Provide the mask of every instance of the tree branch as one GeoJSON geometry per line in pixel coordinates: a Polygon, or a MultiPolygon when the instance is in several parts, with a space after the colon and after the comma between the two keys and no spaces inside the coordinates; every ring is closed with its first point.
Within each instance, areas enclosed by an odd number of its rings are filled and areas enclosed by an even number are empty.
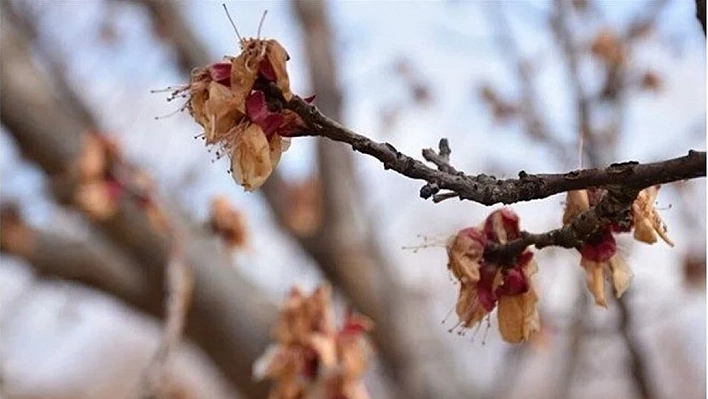
{"type": "Polygon", "coordinates": [[[284,106],[300,115],[306,125],[306,131],[303,135],[324,137],[348,144],[356,151],[372,156],[382,162],[385,169],[390,169],[410,178],[425,181],[434,188],[421,190],[421,197],[429,198],[440,188],[456,193],[461,199],[470,200],[485,205],[500,203],[508,204],[545,198],[555,194],[592,187],[601,187],[618,185],[639,190],[654,185],[706,176],[706,152],[690,150],[688,155],[660,162],[642,164],[632,161],[613,164],[603,169],[583,169],[560,174],[531,174],[521,171],[518,179],[500,179],[485,174],[467,175],[462,172],[433,169],[421,162],[396,150],[390,143],[379,143],[346,128],[323,114],[314,106],[309,104],[299,97],[295,96],[284,106]]]}

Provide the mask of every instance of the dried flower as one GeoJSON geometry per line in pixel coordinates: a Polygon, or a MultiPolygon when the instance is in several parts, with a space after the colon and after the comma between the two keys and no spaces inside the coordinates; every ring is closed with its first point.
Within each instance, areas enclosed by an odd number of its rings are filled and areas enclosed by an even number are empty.
{"type": "Polygon", "coordinates": [[[538,292],[533,281],[533,275],[538,271],[531,251],[525,251],[520,254],[509,264],[496,264],[485,259],[485,250],[489,244],[503,244],[520,237],[519,218],[512,210],[504,208],[491,213],[480,227],[460,230],[448,243],[448,268],[460,283],[460,289],[456,312],[463,328],[469,328],[477,324],[499,304],[498,316],[500,333],[505,340],[512,343],[518,343],[529,339],[540,327],[537,308],[538,292]]]}
{"type": "Polygon", "coordinates": [[[369,397],[362,380],[372,348],[364,334],[372,328],[372,323],[368,318],[351,312],[347,313],[342,328],[336,329],[331,301],[331,288],[327,285],[322,285],[308,297],[297,287],[292,290],[281,309],[279,318],[273,330],[277,344],[270,347],[254,366],[254,376],[259,379],[264,378],[274,380],[275,384],[269,395],[271,399],[298,398],[332,398],[365,399],[369,397]]]}
{"type": "Polygon", "coordinates": [[[645,189],[639,192],[637,198],[632,205],[632,216],[634,228],[634,238],[639,241],[651,244],[657,242],[657,235],[672,248],[674,244],[666,234],[666,227],[659,215],[654,205],[660,186],[656,185],[645,189]]]}
{"type": "Polygon", "coordinates": [[[278,88],[286,102],[292,98],[286,66],[289,57],[285,49],[277,41],[255,38],[247,38],[240,41],[241,53],[235,57],[225,57],[224,61],[194,70],[189,84],[173,92],[171,97],[185,96],[189,98],[184,107],[189,110],[195,121],[203,127],[205,144],[217,146],[217,157],[229,156],[231,160],[231,170],[234,180],[248,191],[255,190],[263,184],[277,165],[282,152],[288,148],[289,140],[283,137],[296,136],[305,126],[300,117],[291,111],[281,109],[276,105],[268,105],[261,85],[273,84],[278,88]]]}
{"type": "MultiPolygon", "coordinates": [[[[588,239],[580,249],[581,257],[580,265],[585,269],[588,289],[592,294],[597,305],[606,307],[605,291],[604,284],[606,273],[610,277],[617,298],[621,297],[630,284],[633,274],[630,268],[617,252],[617,245],[613,233],[613,226],[607,226],[588,239]]],[[[595,189],[590,192],[586,190],[576,190],[567,192],[566,207],[563,217],[563,224],[569,224],[575,216],[597,204],[601,197],[601,193],[595,189]]]]}
{"type": "Polygon", "coordinates": [[[222,196],[216,196],[211,203],[211,211],[209,221],[210,228],[215,234],[219,235],[230,248],[237,248],[245,246],[247,237],[246,228],[246,224],[244,216],[237,210],[232,207],[228,199],[222,196]]]}

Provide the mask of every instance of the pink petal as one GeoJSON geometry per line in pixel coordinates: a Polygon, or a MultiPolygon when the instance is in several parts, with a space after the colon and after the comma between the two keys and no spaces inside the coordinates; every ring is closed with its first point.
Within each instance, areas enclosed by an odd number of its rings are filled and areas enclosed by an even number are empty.
{"type": "Polygon", "coordinates": [[[277,80],[275,71],[268,59],[264,58],[259,65],[259,74],[267,80],[272,82],[277,80]]]}
{"type": "Polygon", "coordinates": [[[226,62],[222,63],[218,63],[212,64],[208,66],[208,71],[211,79],[221,84],[226,86],[230,86],[231,64],[226,62]]]}

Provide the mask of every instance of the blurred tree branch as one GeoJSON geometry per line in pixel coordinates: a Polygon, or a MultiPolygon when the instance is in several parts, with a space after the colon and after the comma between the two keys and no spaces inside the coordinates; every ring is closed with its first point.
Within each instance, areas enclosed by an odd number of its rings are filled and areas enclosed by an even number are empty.
{"type": "Polygon", "coordinates": [[[696,0],[696,16],[700,23],[704,32],[704,37],[706,34],[706,0],[696,0]]]}
{"type": "MultiPolygon", "coordinates": [[[[246,395],[254,397],[265,397],[267,390],[266,384],[251,381],[251,366],[268,344],[268,330],[276,314],[276,308],[250,283],[233,268],[227,256],[209,234],[182,215],[170,211],[170,217],[178,219],[180,224],[187,226],[185,256],[195,273],[195,286],[192,310],[188,317],[186,334],[206,352],[226,377],[246,395]]],[[[30,44],[17,27],[3,15],[1,40],[3,48],[1,90],[1,120],[16,140],[24,154],[34,160],[50,177],[64,174],[71,170],[80,150],[85,135],[90,126],[62,108],[60,99],[51,95],[52,80],[38,70],[27,52],[30,44]]],[[[150,288],[147,303],[161,304],[163,297],[163,281],[164,267],[170,254],[168,238],[155,231],[142,210],[130,202],[122,201],[117,212],[105,221],[97,222],[96,226],[125,250],[142,269],[150,288]]],[[[72,180],[64,180],[59,191],[72,192],[72,180]]],[[[153,309],[152,313],[158,314],[159,310],[153,309]]]]}

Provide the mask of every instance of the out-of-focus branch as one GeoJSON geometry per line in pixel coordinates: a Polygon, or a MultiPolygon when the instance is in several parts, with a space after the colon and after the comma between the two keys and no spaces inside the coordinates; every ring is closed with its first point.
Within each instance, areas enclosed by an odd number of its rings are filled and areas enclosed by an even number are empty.
{"type": "MultiPolygon", "coordinates": [[[[317,145],[319,175],[322,182],[323,205],[321,226],[308,241],[304,247],[319,263],[326,276],[347,294],[355,306],[375,320],[374,339],[394,379],[406,397],[425,397],[436,390],[428,379],[411,381],[416,372],[415,356],[405,338],[397,309],[405,294],[392,274],[394,270],[374,238],[375,234],[373,227],[363,214],[360,184],[354,171],[354,157],[351,151],[334,143],[320,140],[317,145]]],[[[334,35],[327,13],[327,5],[322,1],[296,1],[291,3],[304,35],[305,51],[309,61],[309,78],[318,103],[327,114],[338,120],[342,118],[342,95],[339,85],[334,44],[334,35]]]]}
{"type": "Polygon", "coordinates": [[[35,229],[27,225],[21,217],[16,206],[5,204],[0,213],[0,249],[3,253],[19,256],[31,264],[40,276],[57,277],[78,282],[111,294],[121,299],[132,306],[153,314],[159,313],[160,303],[151,303],[152,299],[148,294],[149,288],[142,272],[135,263],[114,247],[98,239],[84,242],[53,233],[35,229]]]}
{"type": "Polygon", "coordinates": [[[700,23],[702,27],[704,32],[704,37],[706,34],[706,0],[696,0],[696,16],[700,23]]]}
{"type": "MultiPolygon", "coordinates": [[[[640,398],[647,399],[651,399],[656,397],[655,390],[652,386],[652,380],[648,373],[644,350],[640,345],[637,338],[631,330],[632,318],[631,310],[629,306],[629,296],[626,295],[616,301],[620,312],[619,330],[629,353],[628,361],[629,363],[629,371],[634,382],[640,398]]],[[[628,294],[631,294],[631,290],[628,294]]]]}
{"type": "Polygon", "coordinates": [[[184,29],[183,21],[184,17],[180,11],[179,7],[175,7],[174,2],[154,0],[128,0],[140,4],[147,8],[149,17],[152,19],[154,30],[167,40],[172,41],[175,49],[179,67],[183,70],[190,71],[194,68],[211,62],[207,49],[199,39],[193,30],[189,29],[184,29]],[[203,60],[195,65],[194,60],[203,60]]]}
{"type": "MultiPolygon", "coordinates": [[[[187,226],[185,256],[195,273],[195,285],[193,305],[187,321],[187,336],[201,347],[230,381],[248,396],[265,397],[267,385],[251,381],[251,366],[268,344],[268,330],[276,314],[276,307],[263,297],[260,292],[232,267],[228,258],[211,236],[181,215],[172,212],[171,217],[182,220],[178,223],[187,226]]],[[[58,99],[51,94],[51,79],[37,70],[27,51],[29,43],[3,14],[0,39],[4,53],[1,66],[0,92],[2,98],[0,102],[1,120],[16,140],[21,150],[33,159],[50,176],[64,173],[72,168],[89,126],[63,110],[58,99]]],[[[170,255],[168,238],[155,231],[143,211],[132,203],[122,201],[116,213],[104,221],[95,223],[104,233],[128,252],[143,269],[151,290],[150,295],[156,303],[162,303],[164,266],[170,255]]]]}
{"type": "Polygon", "coordinates": [[[507,58],[515,73],[520,92],[520,115],[526,133],[533,139],[549,147],[564,165],[573,165],[575,160],[572,151],[568,151],[568,146],[559,139],[548,127],[548,121],[544,120],[538,109],[539,99],[535,89],[530,63],[523,59],[512,31],[500,3],[491,3],[487,6],[491,9],[489,13],[491,25],[495,27],[497,40],[501,55],[507,58]]]}

